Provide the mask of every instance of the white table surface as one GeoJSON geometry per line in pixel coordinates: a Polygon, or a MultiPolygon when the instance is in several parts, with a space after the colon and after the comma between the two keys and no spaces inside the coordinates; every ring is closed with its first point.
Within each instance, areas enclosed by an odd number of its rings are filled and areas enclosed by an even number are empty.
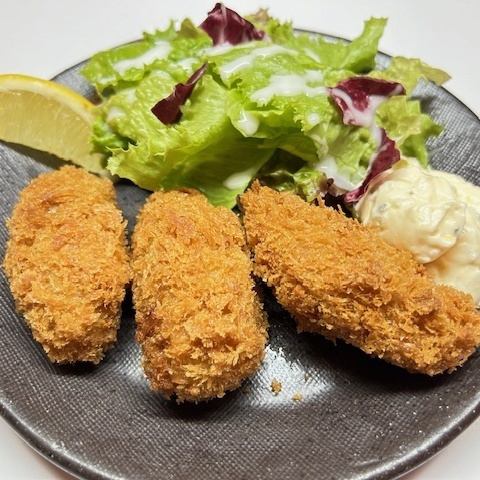
{"type": "MultiPolygon", "coordinates": [[[[480,111],[480,67],[478,59],[478,35],[480,15],[480,2],[476,0],[298,0],[292,1],[270,0],[232,0],[226,4],[243,14],[268,6],[272,15],[285,19],[292,19],[296,26],[351,38],[361,30],[363,20],[373,15],[390,17],[389,23],[380,47],[385,52],[419,57],[430,64],[444,68],[453,76],[447,87],[479,115],[480,111]]],[[[165,26],[169,18],[181,18],[188,15],[198,23],[213,5],[211,1],[120,0],[0,0],[0,73],[23,73],[49,78],[66,68],[88,57],[96,51],[138,38],[142,31],[165,26]]],[[[408,480],[478,480],[477,458],[480,454],[480,421],[477,421],[450,445],[432,460],[407,476],[408,480]]],[[[4,422],[0,419],[0,480],[63,480],[72,478],[49,463],[30,449],[4,422]]]]}

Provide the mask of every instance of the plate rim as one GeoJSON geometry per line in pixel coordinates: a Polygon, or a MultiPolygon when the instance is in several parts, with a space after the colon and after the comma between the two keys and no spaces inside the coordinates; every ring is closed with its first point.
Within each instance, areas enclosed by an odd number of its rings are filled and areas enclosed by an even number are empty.
{"type": "MultiPolygon", "coordinates": [[[[428,442],[428,438],[422,443],[422,447],[413,452],[408,452],[404,455],[386,464],[362,479],[369,480],[394,480],[419,467],[435,456],[470,426],[480,415],[480,394],[473,407],[470,405],[468,410],[452,425],[450,429],[441,433],[432,442],[428,442]]],[[[95,469],[91,463],[83,463],[65,453],[54,450],[51,444],[35,433],[33,429],[19,419],[8,406],[0,396],[0,415],[19,437],[31,448],[49,462],[70,475],[81,480],[117,480],[123,477],[106,475],[95,469]]],[[[341,36],[323,33],[319,31],[294,27],[295,32],[310,34],[324,37],[328,39],[349,42],[353,41],[341,36]]],[[[480,117],[469,106],[443,86],[436,86],[446,93],[448,97],[473,115],[480,124],[480,117]]],[[[55,82],[59,77],[80,66],[93,57],[91,56],[70,66],[65,68],[49,79],[55,82]]],[[[391,59],[394,55],[378,50],[376,54],[391,59]]],[[[129,42],[119,43],[112,48],[137,42],[141,38],[129,42]]]]}

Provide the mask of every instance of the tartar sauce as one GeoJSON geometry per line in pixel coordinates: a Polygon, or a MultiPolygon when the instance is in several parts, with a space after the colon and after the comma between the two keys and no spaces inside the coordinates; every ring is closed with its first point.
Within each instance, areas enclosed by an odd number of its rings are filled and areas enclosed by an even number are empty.
{"type": "Polygon", "coordinates": [[[480,305],[480,188],[455,175],[440,171],[424,169],[417,162],[410,160],[401,160],[392,168],[378,176],[370,186],[367,193],[355,208],[362,223],[378,226],[382,237],[391,244],[411,251],[419,262],[424,264],[437,283],[446,284],[471,294],[476,304],[480,305]]]}

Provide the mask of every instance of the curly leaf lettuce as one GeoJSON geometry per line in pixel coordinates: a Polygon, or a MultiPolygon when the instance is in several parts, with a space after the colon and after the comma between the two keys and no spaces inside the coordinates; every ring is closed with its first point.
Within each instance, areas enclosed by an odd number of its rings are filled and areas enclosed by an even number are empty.
{"type": "MultiPolygon", "coordinates": [[[[200,189],[214,203],[231,207],[254,176],[260,176],[280,189],[288,189],[312,200],[325,185],[326,177],[335,178],[340,189],[352,190],[368,175],[369,165],[379,146],[375,128],[344,124],[337,106],[330,97],[330,88],[349,78],[364,75],[402,83],[408,96],[388,99],[377,108],[375,121],[396,143],[402,154],[415,157],[425,164],[428,160],[426,142],[430,136],[439,134],[440,127],[420,109],[420,104],[408,98],[419,80],[424,79],[442,83],[448,78],[446,74],[415,59],[396,57],[386,69],[374,70],[378,44],[386,24],[386,19],[373,18],[365,22],[363,33],[351,42],[327,40],[317,35],[295,32],[290,24],[262,17],[260,28],[266,35],[253,35],[254,40],[234,45],[213,41],[206,32],[186,19],[176,31],[172,23],[166,30],[145,34],[141,41],[96,54],[83,69],[83,74],[97,89],[102,99],[93,129],[94,148],[108,155],[108,167],[111,172],[149,190],[189,187],[200,189]],[[164,125],[151,111],[152,107],[171,94],[177,84],[186,82],[197,69],[206,63],[204,75],[192,89],[191,96],[181,107],[172,124],[164,125]]],[[[234,15],[235,25],[243,23],[234,15]]]]}
{"type": "Polygon", "coordinates": [[[309,56],[321,67],[346,70],[356,73],[364,73],[374,68],[379,41],[383,34],[387,22],[386,18],[371,18],[364,23],[364,28],[361,34],[351,42],[346,42],[342,40],[332,41],[319,36],[305,33],[297,35],[289,22],[282,24],[275,20],[269,20],[265,26],[265,30],[273,42],[299,51],[309,56]]]}
{"type": "Polygon", "coordinates": [[[387,101],[378,108],[376,115],[377,123],[386,130],[388,136],[394,140],[404,156],[410,157],[414,157],[425,167],[428,163],[428,152],[426,146],[426,140],[432,136],[438,136],[443,130],[441,126],[432,120],[430,116],[421,112],[421,105],[419,101],[415,100],[410,100],[406,97],[394,97],[387,101]]]}
{"type": "Polygon", "coordinates": [[[415,87],[420,80],[431,81],[440,86],[451,78],[447,73],[440,69],[435,68],[428,65],[416,58],[409,58],[398,56],[393,57],[389,65],[386,69],[380,71],[372,72],[369,76],[397,82],[403,85],[408,95],[411,95],[415,87]]]}
{"type": "Polygon", "coordinates": [[[202,65],[199,54],[203,49],[211,45],[211,40],[205,32],[193,25],[191,21],[187,19],[182,24],[180,30],[176,32],[173,21],[165,31],[158,30],[152,33],[145,33],[142,40],[117,47],[110,50],[96,53],[82,70],[83,75],[97,90],[102,95],[112,93],[115,89],[137,84],[150,72],[154,70],[161,70],[176,74],[177,82],[193,67],[202,65]]]}
{"type": "MultiPolygon", "coordinates": [[[[273,148],[262,147],[257,139],[245,139],[232,125],[224,109],[227,93],[225,89],[216,83],[210,75],[205,75],[189,100],[181,123],[166,126],[158,121],[149,109],[135,107],[138,116],[125,115],[124,119],[119,118],[116,125],[119,131],[130,138],[132,142],[127,149],[113,150],[107,166],[112,173],[124,178],[128,178],[141,187],[150,190],[190,187],[199,189],[214,203],[231,207],[235,204],[236,196],[244,190],[252,178],[273,153],[273,148]]],[[[137,89],[137,95],[148,105],[155,93],[172,85],[172,79],[162,84],[154,79],[161,75],[155,75],[153,79],[147,78],[142,86],[137,89]],[[151,80],[155,85],[148,85],[151,80]]],[[[113,99],[118,109],[118,96],[113,99]]]]}

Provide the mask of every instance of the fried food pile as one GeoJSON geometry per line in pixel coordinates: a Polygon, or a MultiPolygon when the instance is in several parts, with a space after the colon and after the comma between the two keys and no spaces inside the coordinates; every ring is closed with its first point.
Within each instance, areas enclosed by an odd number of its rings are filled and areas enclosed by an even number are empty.
{"type": "Polygon", "coordinates": [[[40,175],[23,190],[8,225],[10,233],[4,266],[18,310],[24,315],[35,339],[40,343],[51,361],[61,363],[85,361],[97,363],[103,358],[105,351],[115,343],[126,285],[129,281],[129,263],[126,245],[125,222],[116,204],[114,188],[110,180],[98,178],[82,169],[67,166],[57,171],[40,175]]]}
{"type": "Polygon", "coordinates": [[[257,370],[263,357],[267,338],[266,323],[251,277],[251,263],[246,250],[244,235],[238,219],[229,209],[211,206],[204,196],[196,192],[183,192],[174,191],[166,193],[159,192],[152,194],[139,215],[132,241],[133,294],[136,313],[137,339],[142,348],[144,369],[152,387],[167,397],[175,395],[178,401],[188,400],[195,401],[224,396],[226,391],[236,389],[243,380],[257,370]]]}
{"type": "Polygon", "coordinates": [[[411,371],[432,375],[452,370],[464,363],[480,343],[480,315],[476,312],[472,297],[450,287],[434,284],[410,253],[392,246],[381,239],[375,231],[332,209],[308,204],[297,196],[289,193],[281,193],[255,183],[241,198],[248,244],[254,255],[255,273],[272,288],[280,304],[296,319],[299,331],[317,332],[332,340],[339,338],[360,348],[365,352],[411,371]]]}
{"type": "Polygon", "coordinates": [[[408,251],[394,247],[381,239],[375,229],[367,227],[330,208],[308,204],[295,194],[278,192],[255,183],[240,199],[245,231],[236,215],[225,208],[211,206],[202,194],[191,190],[152,193],[140,212],[132,239],[131,262],[126,248],[125,221],[116,205],[113,184],[71,166],[40,176],[24,189],[9,221],[10,236],[4,266],[18,308],[51,361],[59,363],[85,361],[98,363],[116,340],[122,300],[131,275],[136,316],[136,337],[142,349],[144,370],[151,387],[167,398],[197,402],[221,396],[237,387],[260,367],[267,341],[267,322],[257,295],[251,271],[271,287],[280,304],[296,319],[299,331],[319,333],[332,340],[341,339],[372,355],[416,373],[434,375],[460,367],[480,344],[480,315],[475,309],[472,297],[447,286],[436,285],[408,251]]]}

